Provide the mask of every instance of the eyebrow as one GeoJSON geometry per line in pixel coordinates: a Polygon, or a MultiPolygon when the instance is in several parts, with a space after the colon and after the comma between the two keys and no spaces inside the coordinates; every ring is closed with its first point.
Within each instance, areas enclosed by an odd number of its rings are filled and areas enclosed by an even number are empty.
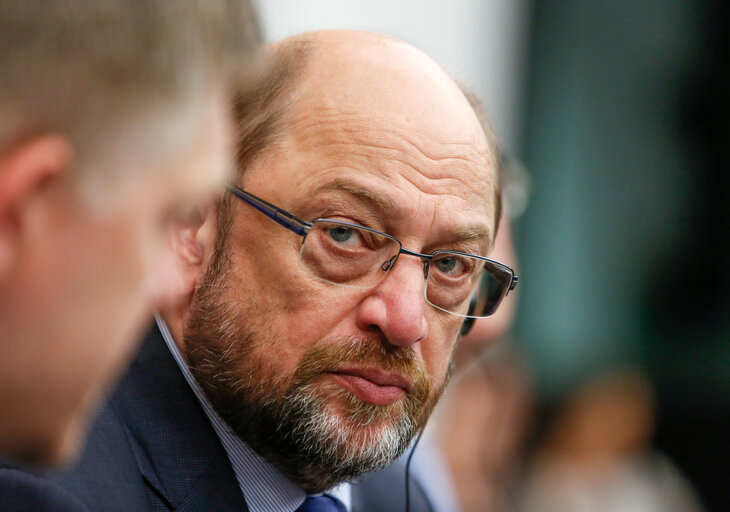
{"type": "Polygon", "coordinates": [[[492,241],[491,230],[484,228],[480,226],[475,226],[471,227],[461,228],[454,233],[459,239],[463,240],[486,239],[492,241]]]}
{"type": "Polygon", "coordinates": [[[345,192],[375,206],[382,209],[395,209],[395,203],[389,198],[377,193],[343,181],[334,181],[323,186],[318,190],[325,191],[334,191],[345,192]]]}

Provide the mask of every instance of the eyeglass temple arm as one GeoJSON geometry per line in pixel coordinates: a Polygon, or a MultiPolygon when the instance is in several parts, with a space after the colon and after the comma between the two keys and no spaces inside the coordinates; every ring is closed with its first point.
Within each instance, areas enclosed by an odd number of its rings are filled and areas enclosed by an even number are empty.
{"type": "Polygon", "coordinates": [[[295,216],[256,196],[237,187],[227,184],[226,189],[233,194],[269,217],[284,227],[302,236],[305,235],[311,226],[311,223],[299,219],[295,216]]]}
{"type": "Polygon", "coordinates": [[[519,276],[515,274],[516,275],[513,275],[512,281],[508,290],[508,293],[516,288],[519,280],[519,276]]]}

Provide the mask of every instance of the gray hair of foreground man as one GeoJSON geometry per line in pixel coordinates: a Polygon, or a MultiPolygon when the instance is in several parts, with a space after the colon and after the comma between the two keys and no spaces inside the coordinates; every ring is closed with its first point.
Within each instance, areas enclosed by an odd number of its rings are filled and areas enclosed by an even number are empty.
{"type": "Polygon", "coordinates": [[[249,3],[233,0],[70,0],[3,0],[0,4],[0,147],[0,153],[22,141],[43,133],[64,133],[74,143],[76,175],[87,181],[87,175],[99,176],[113,168],[133,173],[137,162],[152,156],[163,157],[185,138],[185,130],[195,130],[188,121],[194,121],[200,114],[189,110],[205,107],[190,98],[201,97],[225,80],[235,61],[250,53],[260,38],[249,3]],[[103,164],[113,161],[113,167],[103,164]]]}

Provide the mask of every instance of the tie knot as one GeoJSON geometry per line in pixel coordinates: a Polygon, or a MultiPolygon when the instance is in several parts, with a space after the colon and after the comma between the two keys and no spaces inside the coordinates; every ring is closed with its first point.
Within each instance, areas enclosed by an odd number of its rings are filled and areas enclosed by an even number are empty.
{"type": "Polygon", "coordinates": [[[295,512],[347,512],[343,503],[335,498],[325,495],[320,496],[308,496],[300,507],[295,512]]]}

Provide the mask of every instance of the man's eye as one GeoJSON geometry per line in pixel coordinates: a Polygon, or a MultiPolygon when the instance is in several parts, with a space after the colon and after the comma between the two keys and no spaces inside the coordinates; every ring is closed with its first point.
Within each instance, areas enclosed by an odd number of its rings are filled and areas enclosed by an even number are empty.
{"type": "Polygon", "coordinates": [[[351,247],[354,246],[358,246],[362,244],[361,234],[355,229],[344,226],[330,226],[328,230],[330,238],[340,245],[351,247]]]}
{"type": "Polygon", "coordinates": [[[345,242],[349,240],[353,233],[352,229],[340,226],[336,227],[332,227],[329,229],[330,235],[335,241],[340,242],[345,242]]]}
{"type": "Polygon", "coordinates": [[[462,261],[455,257],[444,257],[446,258],[441,258],[435,261],[434,264],[438,270],[445,274],[450,276],[457,277],[464,273],[465,269],[465,266],[462,261]]]}

